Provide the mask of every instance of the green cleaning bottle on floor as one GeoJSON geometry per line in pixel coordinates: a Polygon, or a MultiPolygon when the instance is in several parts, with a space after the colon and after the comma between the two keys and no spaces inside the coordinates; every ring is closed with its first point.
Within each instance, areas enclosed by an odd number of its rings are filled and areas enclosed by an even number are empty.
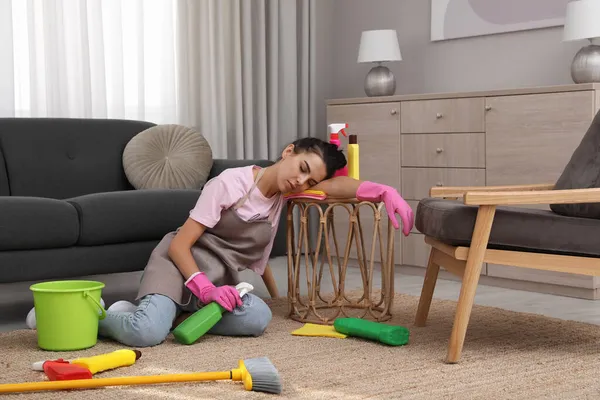
{"type": "MultiPolygon", "coordinates": [[[[222,314],[227,311],[222,306],[215,302],[211,302],[197,311],[181,323],[173,330],[173,334],[176,340],[180,343],[188,345],[195,343],[201,337],[205,334],[218,322],[222,319],[222,314]]],[[[252,284],[242,282],[236,286],[241,298],[253,288],[252,284]]]]}
{"type": "Polygon", "coordinates": [[[409,330],[404,327],[396,325],[392,325],[356,318],[337,318],[334,322],[334,327],[337,332],[350,336],[357,337],[380,342],[387,345],[396,346],[407,344],[409,339],[409,330]]]}

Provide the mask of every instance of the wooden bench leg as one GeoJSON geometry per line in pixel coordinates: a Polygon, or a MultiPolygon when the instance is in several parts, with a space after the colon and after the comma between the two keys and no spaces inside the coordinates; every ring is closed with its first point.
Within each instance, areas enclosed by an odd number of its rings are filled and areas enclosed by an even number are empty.
{"type": "Polygon", "coordinates": [[[446,362],[451,363],[457,363],[461,356],[467,328],[479,279],[483,261],[488,242],[496,207],[494,206],[484,205],[479,207],[462,282],[454,323],[450,340],[446,362]]]}
{"type": "Polygon", "coordinates": [[[278,289],[276,283],[273,273],[269,264],[267,264],[267,265],[264,272],[262,276],[263,281],[271,297],[271,298],[275,299],[279,297],[278,289]]]}
{"type": "Polygon", "coordinates": [[[433,262],[434,252],[438,250],[432,247],[430,254],[423,285],[415,320],[415,325],[419,327],[425,326],[433,296],[433,295],[437,280],[440,266],[433,262]]]}

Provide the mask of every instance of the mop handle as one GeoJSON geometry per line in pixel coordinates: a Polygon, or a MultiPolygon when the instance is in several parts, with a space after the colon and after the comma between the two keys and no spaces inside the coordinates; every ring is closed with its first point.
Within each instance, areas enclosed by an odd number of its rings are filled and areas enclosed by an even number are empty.
{"type": "Polygon", "coordinates": [[[51,381],[31,382],[11,384],[0,384],[0,393],[5,393],[35,391],[52,390],[70,389],[93,388],[109,386],[151,384],[181,382],[206,381],[227,380],[232,379],[232,375],[233,371],[225,371],[221,372],[207,372],[174,374],[124,377],[83,379],[73,380],[51,381]]]}

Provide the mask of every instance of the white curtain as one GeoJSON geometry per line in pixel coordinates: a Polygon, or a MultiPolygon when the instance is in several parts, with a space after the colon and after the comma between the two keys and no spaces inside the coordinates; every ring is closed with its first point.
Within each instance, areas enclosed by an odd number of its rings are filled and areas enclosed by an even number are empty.
{"type": "Polygon", "coordinates": [[[299,137],[309,136],[316,131],[314,52],[314,0],[0,0],[0,117],[54,117],[139,119],[159,123],[178,123],[198,128],[211,144],[215,157],[243,159],[262,158],[276,159],[285,144],[299,137]]]}

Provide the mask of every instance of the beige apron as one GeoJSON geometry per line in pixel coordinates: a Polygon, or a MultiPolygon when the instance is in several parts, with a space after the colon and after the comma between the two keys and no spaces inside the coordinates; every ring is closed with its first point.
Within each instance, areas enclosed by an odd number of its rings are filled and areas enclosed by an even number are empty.
{"type": "MultiPolygon", "coordinates": [[[[261,168],[253,185],[246,195],[239,200],[233,207],[222,212],[220,220],[213,228],[207,228],[192,247],[191,252],[198,267],[216,286],[225,285],[234,285],[239,283],[238,273],[262,258],[265,249],[271,240],[273,215],[279,203],[275,203],[267,219],[245,221],[237,214],[237,209],[243,205],[257,185],[265,170],[261,168]]],[[[192,293],[185,285],[184,277],[172,261],[168,255],[169,246],[177,231],[168,233],[153,251],[150,256],[142,277],[137,299],[149,294],[161,294],[169,297],[181,307],[191,306],[192,293]]]]}

